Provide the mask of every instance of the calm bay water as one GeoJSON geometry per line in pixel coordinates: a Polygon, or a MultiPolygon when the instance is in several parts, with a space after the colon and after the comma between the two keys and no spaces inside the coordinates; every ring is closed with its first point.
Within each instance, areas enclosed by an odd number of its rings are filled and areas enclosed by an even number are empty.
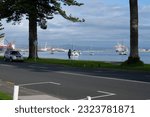
{"type": "MultiPolygon", "coordinates": [[[[73,58],[73,59],[78,60],[88,60],[103,61],[119,61],[119,62],[127,60],[129,55],[118,55],[115,51],[111,50],[106,50],[104,51],[91,51],[95,54],[91,55],[90,56],[90,51],[81,51],[81,55],[78,57],[73,58]]],[[[67,52],[56,52],[53,54],[52,54],[49,52],[39,52],[38,55],[40,58],[51,58],[64,59],[68,59],[67,52]]],[[[144,63],[149,63],[150,65],[150,52],[140,52],[140,56],[142,61],[144,61],[144,63]]],[[[28,53],[21,53],[25,56],[28,56],[28,53]]]]}

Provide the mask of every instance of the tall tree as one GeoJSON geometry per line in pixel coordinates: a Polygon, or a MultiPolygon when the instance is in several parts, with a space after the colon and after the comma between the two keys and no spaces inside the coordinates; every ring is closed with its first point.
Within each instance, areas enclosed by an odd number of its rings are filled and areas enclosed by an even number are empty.
{"type": "Polygon", "coordinates": [[[140,59],[138,49],[138,0],[129,0],[130,10],[130,54],[128,60],[125,62],[128,64],[134,64],[141,63],[142,65],[142,61],[140,61],[140,59]]]}
{"type": "Polygon", "coordinates": [[[46,29],[47,28],[47,24],[46,23],[48,19],[52,19],[55,14],[59,14],[60,15],[66,19],[71,21],[74,22],[83,22],[84,20],[85,19],[80,19],[72,16],[71,13],[69,16],[66,12],[62,7],[63,5],[70,6],[80,6],[84,4],[78,2],[75,0],[1,0],[0,3],[0,18],[7,18],[7,22],[14,21],[14,25],[17,21],[19,24],[25,15],[27,20],[29,20],[29,58],[32,58],[37,57],[37,28],[38,24],[42,29],[46,29]],[[36,55],[35,53],[36,51],[36,55]]]}
{"type": "MultiPolygon", "coordinates": [[[[4,29],[2,26],[2,23],[0,21],[0,31],[4,29]]],[[[3,38],[4,37],[4,33],[0,33],[0,38],[3,38]]]]}

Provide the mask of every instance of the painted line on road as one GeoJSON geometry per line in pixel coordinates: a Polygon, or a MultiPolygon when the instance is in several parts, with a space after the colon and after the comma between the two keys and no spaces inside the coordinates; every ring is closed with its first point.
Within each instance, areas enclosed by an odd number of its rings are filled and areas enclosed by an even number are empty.
{"type": "Polygon", "coordinates": [[[110,77],[97,76],[87,75],[78,73],[64,72],[55,72],[57,73],[71,75],[82,76],[87,77],[91,77],[99,79],[104,79],[111,80],[122,81],[129,82],[136,83],[149,84],[150,86],[150,82],[139,81],[131,80],[122,79],[110,77]]]}
{"type": "Polygon", "coordinates": [[[27,86],[34,85],[47,84],[60,85],[62,85],[60,83],[52,82],[38,82],[34,83],[30,83],[24,84],[19,84],[19,86],[27,86]]]}
{"type": "MultiPolygon", "coordinates": [[[[94,96],[90,98],[92,99],[96,99],[106,97],[117,95],[114,93],[112,93],[104,91],[96,91],[99,93],[103,93],[105,95],[94,96]]],[[[82,98],[84,99],[80,99],[83,100],[87,100],[87,98],[82,98]]]]}
{"type": "Polygon", "coordinates": [[[112,93],[104,91],[97,91],[98,93],[102,93],[110,95],[117,95],[114,93],[112,93]]]}
{"type": "Polygon", "coordinates": [[[99,93],[104,93],[106,95],[103,95],[91,97],[91,99],[98,99],[99,98],[112,96],[116,95],[117,94],[113,93],[102,91],[96,91],[99,93]]]}

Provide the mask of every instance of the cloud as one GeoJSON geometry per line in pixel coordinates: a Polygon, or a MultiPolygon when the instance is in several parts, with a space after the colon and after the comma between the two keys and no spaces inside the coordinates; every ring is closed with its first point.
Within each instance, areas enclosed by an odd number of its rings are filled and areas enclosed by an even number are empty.
{"type": "MultiPolygon", "coordinates": [[[[54,23],[53,21],[52,25],[50,21],[49,24],[50,29],[47,30],[51,36],[51,38],[60,39],[60,37],[67,40],[69,39],[89,41],[98,40],[102,40],[111,39],[117,38],[117,34],[118,35],[123,33],[124,32],[122,31],[127,32],[129,31],[125,31],[129,29],[129,14],[127,9],[126,11],[126,7],[116,6],[115,5],[109,6],[104,4],[99,1],[93,1],[95,2],[85,3],[86,4],[82,7],[78,8],[68,9],[69,11],[77,16],[85,18],[85,23],[72,23],[64,20],[59,17],[56,17],[54,23]],[[57,34],[60,36],[55,36],[55,34],[57,34]],[[56,26],[60,25],[59,26],[59,27],[56,26]]],[[[119,38],[120,38],[120,36],[118,37],[119,38]]]]}
{"type": "MultiPolygon", "coordinates": [[[[43,30],[39,28],[38,29],[38,38],[40,43],[46,43],[44,42],[52,43],[55,45],[72,43],[74,41],[80,42],[80,41],[84,42],[95,41],[99,42],[100,41],[110,41],[108,40],[114,41],[118,41],[123,39],[127,41],[129,41],[129,25],[130,21],[129,6],[127,0],[120,0],[113,2],[108,1],[110,0],[80,0],[80,1],[85,3],[83,6],[79,7],[65,7],[63,8],[67,10],[67,13],[77,17],[84,18],[86,21],[83,23],[73,23],[64,19],[60,16],[55,16],[55,18],[51,20],[48,21],[48,28],[47,30],[43,30]]],[[[24,19],[20,25],[13,26],[9,24],[4,23],[5,25],[6,34],[8,38],[8,40],[16,39],[16,43],[19,44],[25,43],[24,44],[28,45],[28,21],[24,19]]],[[[148,39],[149,38],[150,20],[149,22],[150,17],[149,12],[150,14],[150,5],[146,5],[142,4],[139,8],[139,22],[140,38],[148,39]]]]}

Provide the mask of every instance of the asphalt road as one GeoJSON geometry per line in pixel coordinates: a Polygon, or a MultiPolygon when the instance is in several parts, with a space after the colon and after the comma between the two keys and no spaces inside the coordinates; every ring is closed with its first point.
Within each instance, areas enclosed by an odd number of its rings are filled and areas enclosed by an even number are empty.
{"type": "Polygon", "coordinates": [[[36,64],[28,63],[10,62],[6,62],[0,61],[0,80],[11,82],[22,87],[23,87],[40,91],[53,96],[63,99],[71,100],[72,99],[76,100],[80,99],[84,99],[88,96],[92,96],[92,99],[99,100],[104,100],[102,99],[109,100],[129,100],[127,99],[134,100],[145,100],[150,99],[150,72],[140,72],[120,71],[116,70],[98,69],[87,69],[67,67],[56,65],[36,64]]]}

